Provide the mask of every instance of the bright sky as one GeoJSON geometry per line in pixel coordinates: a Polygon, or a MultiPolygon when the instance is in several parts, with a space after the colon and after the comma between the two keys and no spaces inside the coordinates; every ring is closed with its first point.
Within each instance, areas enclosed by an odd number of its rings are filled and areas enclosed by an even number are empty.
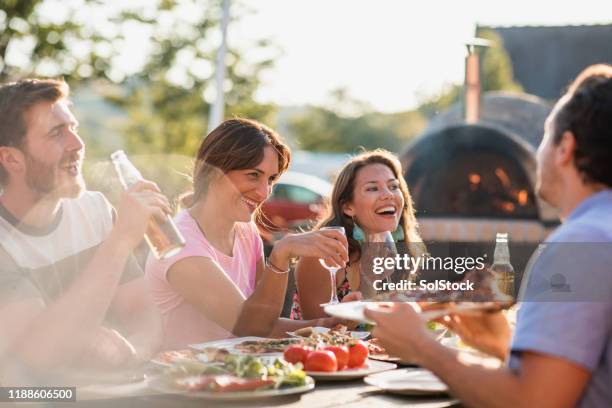
{"type": "MultiPolygon", "coordinates": [[[[349,95],[379,111],[390,112],[412,109],[425,97],[437,93],[450,83],[462,82],[465,51],[464,43],[473,36],[476,25],[533,25],[612,24],[612,0],[582,0],[578,2],[543,0],[424,0],[232,0],[234,16],[244,13],[244,7],[252,10],[229,26],[229,48],[238,48],[246,59],[257,60],[263,58],[252,45],[259,39],[270,39],[283,51],[275,60],[275,65],[263,77],[263,83],[256,96],[259,101],[288,106],[309,104],[330,106],[330,92],[339,88],[347,89],[349,95]]],[[[114,61],[127,72],[140,70],[151,44],[145,40],[153,34],[135,23],[124,27],[123,53],[114,61]]],[[[105,11],[113,10],[121,2],[108,1],[96,7],[78,7],[80,20],[90,23],[104,33],[116,29],[102,17],[105,11]]],[[[61,13],[65,0],[46,0],[42,12],[50,20],[61,20],[67,17],[61,13]]],[[[192,70],[196,69],[206,77],[212,76],[214,68],[209,61],[195,61],[185,56],[181,64],[192,70]]],[[[147,15],[165,23],[150,0],[130,0],[130,6],[145,6],[147,15]]],[[[187,20],[198,17],[188,3],[179,13],[187,20]]],[[[10,56],[18,63],[27,64],[27,55],[17,52],[10,56]]],[[[208,39],[212,47],[221,40],[213,34],[208,39]]],[[[180,32],[181,28],[168,22],[166,29],[180,32]]],[[[82,4],[85,0],[69,0],[75,4],[82,4]]],[[[214,92],[205,97],[212,100],[214,92]]],[[[177,69],[177,82],[181,76],[177,69]]],[[[122,80],[119,72],[116,80],[122,80]]]]}
{"type": "Polygon", "coordinates": [[[492,1],[488,0],[436,0],[418,1],[396,0],[242,0],[255,11],[230,27],[229,36],[230,46],[244,44],[256,38],[271,38],[284,52],[276,61],[275,66],[265,77],[257,99],[263,102],[269,101],[284,105],[325,104],[329,102],[329,92],[340,87],[346,88],[351,96],[366,102],[376,109],[388,112],[399,111],[413,108],[422,96],[439,91],[445,84],[463,81],[464,42],[473,36],[475,25],[551,25],[612,23],[612,0],[582,0],[578,3],[535,0],[492,1]]]}

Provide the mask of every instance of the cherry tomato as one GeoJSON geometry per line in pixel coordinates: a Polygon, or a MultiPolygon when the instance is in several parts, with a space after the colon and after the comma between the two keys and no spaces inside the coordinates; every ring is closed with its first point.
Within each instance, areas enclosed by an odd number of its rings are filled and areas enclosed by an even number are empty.
{"type": "Polygon", "coordinates": [[[285,349],[283,356],[286,361],[294,364],[298,362],[305,363],[308,354],[313,350],[307,347],[299,345],[291,345],[285,349]]]}
{"type": "Polygon", "coordinates": [[[336,357],[338,367],[336,369],[341,370],[347,367],[349,359],[349,352],[347,346],[328,346],[323,349],[334,353],[336,357]]]}
{"type": "Polygon", "coordinates": [[[364,342],[359,340],[348,344],[349,355],[348,364],[348,368],[361,367],[365,363],[368,357],[369,353],[367,346],[364,342]]]}
{"type": "Polygon", "coordinates": [[[337,371],[338,365],[336,357],[334,353],[330,351],[324,350],[316,350],[310,352],[307,357],[305,363],[305,371],[323,371],[330,372],[337,371]]]}

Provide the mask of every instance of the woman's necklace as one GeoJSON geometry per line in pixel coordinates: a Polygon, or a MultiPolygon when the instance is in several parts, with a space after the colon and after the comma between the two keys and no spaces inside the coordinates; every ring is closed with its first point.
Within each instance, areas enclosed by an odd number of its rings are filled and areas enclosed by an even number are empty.
{"type": "Polygon", "coordinates": [[[224,245],[220,245],[221,248],[214,242],[208,237],[198,219],[191,211],[189,211],[190,215],[191,215],[203,236],[209,243],[211,245],[220,252],[230,257],[233,257],[233,250],[234,244],[236,237],[236,233],[235,228],[232,228],[233,235],[230,243],[229,248],[224,248],[223,249],[224,245]]]}

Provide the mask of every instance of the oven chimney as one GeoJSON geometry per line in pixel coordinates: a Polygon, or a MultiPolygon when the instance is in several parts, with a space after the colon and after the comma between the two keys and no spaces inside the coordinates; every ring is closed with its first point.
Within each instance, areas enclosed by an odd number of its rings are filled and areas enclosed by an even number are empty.
{"type": "Polygon", "coordinates": [[[474,124],[478,122],[480,117],[481,93],[481,77],[480,54],[484,48],[489,46],[490,42],[480,38],[475,38],[466,43],[468,53],[465,60],[464,106],[464,118],[466,123],[470,124],[474,124]]]}

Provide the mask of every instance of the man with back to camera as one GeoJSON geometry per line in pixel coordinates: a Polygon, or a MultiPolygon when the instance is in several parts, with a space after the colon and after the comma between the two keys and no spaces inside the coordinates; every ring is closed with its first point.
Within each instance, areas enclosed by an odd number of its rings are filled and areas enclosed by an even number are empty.
{"type": "Polygon", "coordinates": [[[69,370],[78,375],[88,369],[110,371],[150,357],[161,342],[161,325],[142,273],[131,252],[141,241],[150,217],[170,212],[167,200],[152,182],[142,181],[123,194],[116,213],[102,193],[86,191],[81,169],[84,157],[84,143],[77,133],[78,123],[69,109],[68,86],[64,81],[31,79],[0,85],[0,92],[0,249],[0,383],[26,381],[41,382],[52,373],[56,381],[58,372],[69,370]]]}
{"type": "Polygon", "coordinates": [[[366,310],[366,315],[379,323],[373,333],[390,352],[431,370],[447,384],[453,394],[470,406],[498,407],[600,407],[612,405],[612,226],[612,65],[594,65],[583,71],[556,105],[546,121],[545,133],[537,154],[537,192],[541,197],[559,210],[563,223],[546,241],[545,248],[533,263],[525,287],[514,336],[510,345],[510,331],[502,313],[484,314],[476,317],[450,316],[449,324],[466,343],[508,360],[508,366],[493,370],[460,362],[455,353],[434,341],[422,327],[422,320],[410,305],[395,305],[389,312],[366,310]],[[561,276],[565,290],[554,290],[561,276]]]}

